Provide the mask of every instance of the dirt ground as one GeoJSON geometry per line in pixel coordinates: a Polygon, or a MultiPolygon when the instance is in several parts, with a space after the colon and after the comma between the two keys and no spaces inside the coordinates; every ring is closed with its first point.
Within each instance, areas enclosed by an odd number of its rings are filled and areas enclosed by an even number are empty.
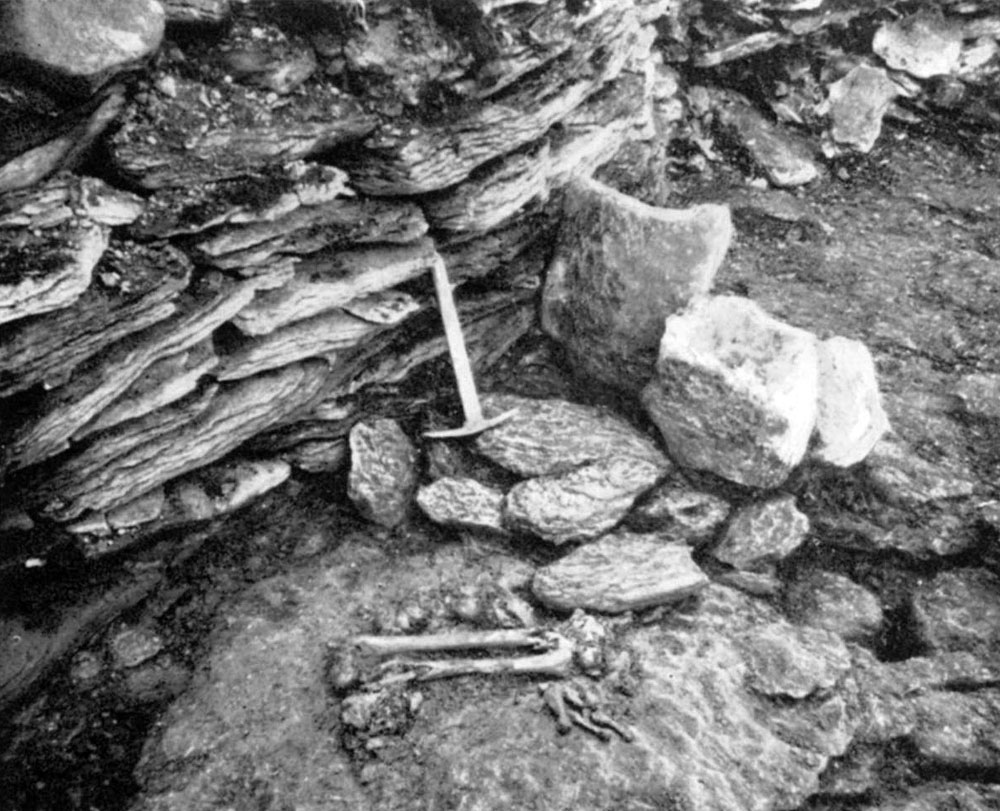
{"type": "MultiPolygon", "coordinates": [[[[971,470],[979,484],[976,504],[997,498],[1000,451],[994,424],[960,414],[952,392],[960,376],[974,372],[1000,372],[1000,343],[996,339],[1000,300],[1000,134],[957,130],[943,123],[920,130],[890,127],[872,155],[833,164],[827,177],[796,194],[749,191],[745,177],[732,165],[675,176],[666,205],[680,206],[706,201],[731,201],[738,234],[716,284],[717,291],[749,296],[775,316],[825,337],[834,333],[863,340],[874,354],[894,430],[929,461],[971,470]]],[[[354,514],[345,498],[342,478],[296,479],[228,521],[158,541],[191,550],[173,562],[166,581],[152,599],[121,619],[125,622],[157,621],[171,670],[148,691],[136,690],[123,672],[105,669],[97,681],[81,679],[79,656],[50,678],[41,693],[0,726],[0,807],[28,811],[47,809],[127,809],[140,788],[133,774],[144,744],[163,712],[205,660],[234,606],[254,584],[284,571],[307,569],[312,561],[348,543],[376,544],[404,566],[415,556],[449,547],[475,572],[478,550],[416,518],[406,529],[393,533],[374,531],[354,514]]],[[[801,470],[789,485],[817,527],[806,545],[784,564],[783,575],[819,565],[849,574],[878,593],[890,617],[877,654],[891,660],[916,653],[904,605],[909,585],[940,570],[979,561],[996,538],[995,529],[963,512],[961,518],[974,534],[959,555],[922,558],[896,551],[855,548],[833,537],[837,517],[849,510],[877,520],[880,506],[870,502],[863,470],[834,474],[801,470]]],[[[532,393],[586,399],[588,390],[568,380],[558,365],[558,351],[536,335],[488,382],[532,393]]],[[[37,609],[39,595],[81,588],[69,569],[56,569],[34,593],[8,594],[4,611],[37,609]]],[[[496,551],[532,564],[547,562],[553,553],[518,541],[496,551]]],[[[449,377],[439,367],[418,383],[447,398],[449,377]]],[[[468,681],[452,695],[452,701],[473,701],[485,688],[468,681]]],[[[99,575],[110,578],[123,567],[143,564],[110,560],[99,575]]],[[[909,516],[916,529],[929,516],[909,516]]],[[[101,639],[89,648],[101,655],[101,639]]]]}

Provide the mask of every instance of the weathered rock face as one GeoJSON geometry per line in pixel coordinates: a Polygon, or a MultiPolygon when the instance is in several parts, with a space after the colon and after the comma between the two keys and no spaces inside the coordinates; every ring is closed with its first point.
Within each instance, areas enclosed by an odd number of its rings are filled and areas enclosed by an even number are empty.
{"type": "Polygon", "coordinates": [[[772,319],[750,300],[722,296],[699,299],[683,312],[667,318],[655,379],[643,390],[643,402],[659,428],[671,456],[685,466],[708,470],[740,483],[760,487],[776,487],[803,457],[816,420],[819,377],[815,336],[772,319]]]}
{"type": "Polygon", "coordinates": [[[547,332],[566,346],[572,362],[580,372],[612,385],[638,391],[651,377],[664,319],[686,305],[694,296],[707,293],[729,246],[733,230],[727,207],[706,204],[683,210],[660,209],[641,203],[597,182],[579,180],[566,189],[563,220],[543,296],[543,325],[547,332]]]}

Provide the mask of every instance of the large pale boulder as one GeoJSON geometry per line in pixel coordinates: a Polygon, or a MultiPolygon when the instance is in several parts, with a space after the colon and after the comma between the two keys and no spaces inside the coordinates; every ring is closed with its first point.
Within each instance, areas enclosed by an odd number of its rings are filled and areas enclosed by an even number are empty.
{"type": "Polygon", "coordinates": [[[838,336],[821,342],[818,346],[819,368],[819,397],[816,427],[820,442],[815,454],[819,459],[845,468],[865,458],[877,442],[889,429],[889,422],[881,403],[874,362],[868,348],[861,342],[838,336]]]}
{"type": "Polygon", "coordinates": [[[894,19],[883,24],[875,33],[871,48],[891,68],[904,71],[917,78],[924,79],[952,73],[958,68],[962,52],[963,33],[960,26],[946,20],[939,10],[919,12],[901,19],[894,19]]]}
{"type": "Polygon", "coordinates": [[[775,320],[750,300],[731,296],[700,298],[681,313],[667,318],[655,378],[643,389],[643,402],[662,434],[670,455],[682,465],[710,471],[744,485],[767,488],[780,484],[803,457],[816,421],[819,381],[816,340],[813,334],[775,320]]]}
{"type": "Polygon", "coordinates": [[[155,52],[161,43],[165,24],[165,12],[158,0],[61,0],[57,3],[40,0],[11,0],[0,5],[0,56],[25,62],[34,66],[60,90],[89,95],[108,78],[155,52]]]}
{"type": "Polygon", "coordinates": [[[840,79],[828,86],[828,98],[820,110],[830,117],[829,139],[822,146],[828,158],[852,151],[867,153],[871,151],[881,132],[882,120],[891,103],[900,91],[884,69],[859,64],[840,79]]]}
{"type": "Polygon", "coordinates": [[[707,293],[729,246],[734,231],[728,206],[701,205],[682,210],[652,207],[589,178],[576,181],[567,188],[561,229],[554,259],[549,268],[543,296],[542,321],[545,331],[564,344],[577,371],[618,387],[637,391],[652,375],[664,317],[684,307],[694,296],[707,293]]]}

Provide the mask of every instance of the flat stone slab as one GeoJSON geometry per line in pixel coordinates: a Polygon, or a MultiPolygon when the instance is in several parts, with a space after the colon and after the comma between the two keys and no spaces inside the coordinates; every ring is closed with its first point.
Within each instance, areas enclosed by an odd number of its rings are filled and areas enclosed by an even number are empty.
{"type": "Polygon", "coordinates": [[[670,463],[654,441],[636,429],[618,415],[595,407],[554,399],[532,399],[509,394],[489,393],[482,398],[484,412],[489,418],[515,409],[515,414],[498,426],[478,436],[474,445],[479,452],[495,463],[525,477],[548,475],[565,472],[582,465],[616,456],[643,459],[666,468],[670,463]]]}
{"type": "Polygon", "coordinates": [[[707,576],[692,560],[690,547],[683,544],[671,543],[666,535],[615,532],[578,548],[559,560],[538,570],[532,581],[532,592],[546,606],[559,610],[571,611],[578,608],[607,613],[618,613],[676,602],[698,592],[710,582],[707,576]]]}
{"type": "Polygon", "coordinates": [[[504,523],[512,530],[529,533],[555,545],[598,537],[615,526],[622,520],[638,497],[653,486],[666,472],[664,467],[643,459],[615,456],[579,467],[566,473],[530,479],[516,485],[508,492],[504,506],[504,523]]]}
{"type": "Polygon", "coordinates": [[[728,206],[706,204],[681,210],[653,207],[590,179],[574,181],[567,189],[555,256],[548,270],[542,305],[542,327],[566,347],[572,365],[580,372],[622,389],[637,391],[652,377],[664,318],[684,307],[695,296],[707,293],[732,239],[733,229],[728,206]]]}
{"type": "Polygon", "coordinates": [[[390,529],[402,523],[409,511],[417,479],[416,463],[417,453],[413,443],[393,419],[374,419],[359,422],[352,427],[349,436],[351,463],[348,481],[348,497],[366,518],[390,529]]]}
{"type": "Polygon", "coordinates": [[[786,495],[763,502],[754,503],[739,510],[727,528],[721,542],[712,552],[714,557],[737,568],[752,570],[784,558],[802,543],[809,529],[809,519],[796,508],[794,496],[786,495]]]}
{"type": "Polygon", "coordinates": [[[815,335],[773,319],[752,301],[732,296],[700,298],[682,312],[667,318],[655,378],[643,389],[642,400],[661,433],[671,457],[684,466],[707,470],[744,485],[769,488],[779,485],[804,456],[817,414],[818,368],[815,335]]]}
{"type": "Polygon", "coordinates": [[[503,523],[503,506],[505,495],[501,490],[485,485],[471,478],[441,477],[430,484],[420,487],[416,496],[416,503],[432,521],[441,525],[470,529],[483,529],[506,533],[503,523]]]}

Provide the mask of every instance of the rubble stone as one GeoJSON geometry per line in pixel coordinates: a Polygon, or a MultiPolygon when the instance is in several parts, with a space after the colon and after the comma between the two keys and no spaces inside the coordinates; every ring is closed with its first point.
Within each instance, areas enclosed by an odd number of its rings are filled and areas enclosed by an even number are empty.
{"type": "Polygon", "coordinates": [[[432,521],[443,525],[471,529],[484,529],[505,533],[503,522],[503,506],[505,494],[501,491],[469,478],[440,477],[432,483],[419,488],[416,498],[417,504],[432,521]]]}
{"type": "Polygon", "coordinates": [[[963,376],[958,382],[955,392],[961,400],[965,411],[974,416],[990,419],[1000,419],[1000,374],[994,374],[981,373],[963,376]]]}
{"type": "Polygon", "coordinates": [[[665,468],[671,463],[654,442],[616,414],[603,409],[556,399],[533,399],[510,394],[490,393],[483,396],[483,410],[489,418],[514,409],[514,414],[498,426],[478,436],[475,444],[478,451],[492,461],[522,476],[528,477],[563,473],[585,464],[614,457],[631,457],[648,461],[665,468]]]}
{"type": "Polygon", "coordinates": [[[617,613],[676,602],[696,593],[709,583],[708,576],[692,561],[690,548],[683,544],[672,543],[662,534],[635,534],[627,532],[615,532],[578,548],[559,560],[538,570],[532,582],[532,591],[540,601],[551,608],[568,611],[579,609],[611,613],[617,613]]]}
{"type": "Polygon", "coordinates": [[[975,482],[971,473],[964,469],[953,460],[943,460],[936,464],[925,461],[904,443],[894,438],[884,438],[875,444],[869,457],[870,473],[872,481],[883,497],[895,504],[905,506],[943,499],[969,497],[974,492],[975,482]]]}
{"type": "Polygon", "coordinates": [[[848,467],[864,459],[881,436],[889,430],[889,422],[881,404],[874,362],[868,348],[862,342],[837,336],[820,342],[818,346],[819,374],[819,396],[816,429],[821,443],[813,453],[821,460],[842,467],[848,467]]]}
{"type": "Polygon", "coordinates": [[[1000,640],[1000,580],[985,569],[961,569],[943,572],[928,582],[919,585],[912,598],[912,607],[918,638],[927,649],[933,652],[968,651],[987,654],[1000,640]]]}
{"type": "Polygon", "coordinates": [[[883,613],[878,598],[868,590],[846,577],[831,572],[817,571],[793,583],[788,590],[785,600],[787,612],[797,623],[822,628],[836,633],[847,641],[865,642],[874,639],[883,624],[883,613]]]}
{"type": "Polygon", "coordinates": [[[705,205],[679,210],[652,207],[591,179],[572,183],[567,190],[555,256],[549,268],[542,300],[542,321],[544,329],[567,348],[571,363],[582,373],[623,389],[637,391],[652,375],[664,318],[685,306],[694,296],[708,292],[734,233],[727,206],[705,205]]]}
{"type": "Polygon", "coordinates": [[[809,519],[796,508],[794,496],[784,495],[767,501],[751,504],[739,510],[727,528],[720,543],[712,552],[714,557],[737,568],[752,570],[785,557],[797,548],[804,541],[809,529],[809,519]]]}
{"type": "Polygon", "coordinates": [[[889,77],[884,69],[859,64],[840,79],[829,86],[825,111],[829,116],[831,123],[829,134],[833,142],[825,147],[828,157],[833,157],[845,149],[865,153],[870,152],[881,133],[882,120],[892,101],[899,93],[899,88],[889,77]]]}
{"type": "Polygon", "coordinates": [[[612,456],[577,468],[566,473],[536,478],[515,485],[507,494],[504,509],[504,523],[512,529],[531,533],[555,545],[598,537],[619,523],[640,495],[651,488],[666,472],[665,468],[647,460],[631,457],[612,456]]]}
{"type": "Polygon", "coordinates": [[[417,456],[415,447],[396,422],[389,419],[376,419],[356,423],[349,435],[351,459],[348,483],[348,495],[360,512],[368,519],[389,528],[399,525],[408,514],[417,478],[416,466],[417,456]]]}
{"type": "Polygon", "coordinates": [[[638,532],[663,532],[675,539],[693,545],[712,538],[728,516],[730,507],[726,501],[712,494],[694,489],[688,486],[669,481],[658,487],[632,511],[627,520],[630,528],[638,532]]]}
{"type": "Polygon", "coordinates": [[[661,346],[656,378],[643,390],[642,401],[660,430],[670,455],[682,465],[710,471],[741,484],[771,488],[781,483],[804,456],[817,414],[818,378],[816,339],[812,334],[775,320],[750,300],[729,296],[701,298],[680,314],[668,317],[661,346]]]}
{"type": "Polygon", "coordinates": [[[892,69],[904,71],[917,78],[924,79],[952,73],[958,68],[962,51],[963,34],[960,26],[946,20],[939,8],[934,11],[924,11],[899,19],[893,19],[882,24],[875,33],[871,48],[892,69]]]}

